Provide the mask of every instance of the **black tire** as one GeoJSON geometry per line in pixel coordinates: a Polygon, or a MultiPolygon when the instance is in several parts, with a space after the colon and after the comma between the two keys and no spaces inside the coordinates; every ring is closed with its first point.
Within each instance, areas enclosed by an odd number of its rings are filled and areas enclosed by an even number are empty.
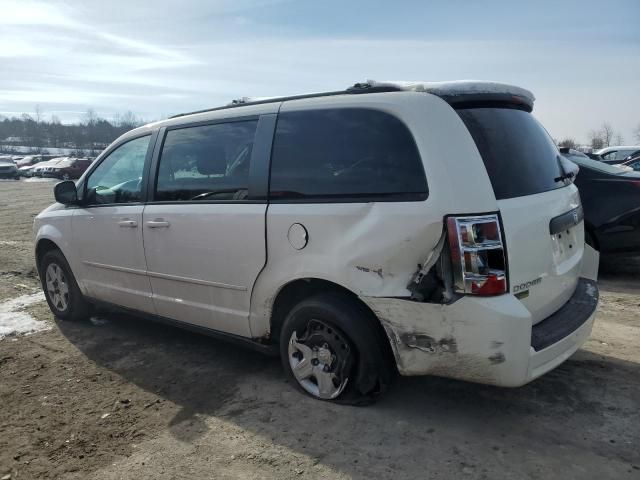
{"type": "MultiPolygon", "coordinates": [[[[88,318],[90,311],[90,306],[82,294],[79,288],[67,261],[61,251],[56,249],[48,252],[43,256],[39,266],[39,273],[44,293],[48,304],[53,314],[57,317],[63,320],[67,320],[76,321],[88,318]],[[50,267],[55,271],[58,267],[61,271],[61,278],[63,278],[68,292],[66,296],[60,293],[57,297],[51,294],[50,289],[47,284],[47,272],[50,267]],[[61,295],[65,301],[60,300],[61,295]]],[[[60,282],[53,282],[58,284],[60,288],[60,282]]]]}
{"type": "MultiPolygon", "coordinates": [[[[371,403],[375,398],[388,389],[396,374],[388,340],[377,324],[378,320],[363,306],[353,299],[344,294],[337,293],[317,294],[302,301],[292,308],[286,317],[280,333],[280,353],[284,369],[289,380],[300,390],[313,398],[351,405],[363,405],[371,403]],[[316,336],[335,337],[336,342],[330,346],[333,362],[329,370],[340,378],[334,378],[334,386],[346,378],[346,384],[335,397],[328,398],[312,393],[302,385],[293,372],[292,359],[289,350],[294,331],[299,341],[318,349],[316,336]]],[[[301,356],[301,352],[296,352],[293,356],[297,355],[301,356]]],[[[314,377],[310,376],[311,382],[314,383],[314,377]]]]}

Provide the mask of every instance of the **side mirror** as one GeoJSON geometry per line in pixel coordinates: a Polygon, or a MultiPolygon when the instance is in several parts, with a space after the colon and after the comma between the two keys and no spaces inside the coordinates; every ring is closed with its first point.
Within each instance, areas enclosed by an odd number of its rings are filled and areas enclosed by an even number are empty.
{"type": "Polygon", "coordinates": [[[67,205],[74,205],[78,203],[76,186],[73,181],[68,180],[59,183],[55,185],[54,190],[54,196],[56,201],[62,204],[67,205]]]}

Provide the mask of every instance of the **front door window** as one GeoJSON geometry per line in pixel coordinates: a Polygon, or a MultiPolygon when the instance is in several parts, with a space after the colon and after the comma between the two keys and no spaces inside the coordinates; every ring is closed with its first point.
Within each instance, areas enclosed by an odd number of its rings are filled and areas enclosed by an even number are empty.
{"type": "Polygon", "coordinates": [[[86,201],[89,205],[102,204],[135,203],[142,200],[142,180],[146,155],[151,136],[147,135],[132,140],[120,146],[110,153],[91,174],[87,180],[86,201]]]}

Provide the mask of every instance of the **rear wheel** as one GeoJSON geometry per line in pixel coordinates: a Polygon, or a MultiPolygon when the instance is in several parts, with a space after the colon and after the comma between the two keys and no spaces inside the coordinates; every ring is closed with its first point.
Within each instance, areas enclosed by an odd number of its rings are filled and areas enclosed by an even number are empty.
{"type": "Polygon", "coordinates": [[[89,311],[89,305],[84,298],[80,290],[68,264],[63,254],[58,250],[51,250],[44,255],[40,263],[40,277],[47,302],[52,312],[55,316],[64,320],[79,320],[88,317],[89,311]]]}
{"type": "Polygon", "coordinates": [[[347,296],[339,294],[321,294],[302,301],[292,309],[285,319],[280,336],[280,349],[284,368],[290,380],[301,390],[314,398],[351,404],[369,403],[391,383],[394,370],[386,353],[384,341],[373,322],[377,321],[366,309],[347,296]]]}

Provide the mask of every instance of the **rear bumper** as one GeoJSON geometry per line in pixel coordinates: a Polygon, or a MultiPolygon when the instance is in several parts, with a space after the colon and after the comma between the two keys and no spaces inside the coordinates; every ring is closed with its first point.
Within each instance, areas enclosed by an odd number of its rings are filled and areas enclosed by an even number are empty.
{"type": "Polygon", "coordinates": [[[551,316],[532,327],[531,316],[522,303],[511,294],[494,297],[480,297],[466,296],[450,305],[442,305],[414,302],[401,299],[361,297],[377,315],[389,337],[399,371],[403,375],[435,375],[500,386],[514,387],[523,385],[561,364],[579,348],[590,337],[598,301],[598,290],[596,282],[582,277],[573,295],[567,303],[551,316]]]}

